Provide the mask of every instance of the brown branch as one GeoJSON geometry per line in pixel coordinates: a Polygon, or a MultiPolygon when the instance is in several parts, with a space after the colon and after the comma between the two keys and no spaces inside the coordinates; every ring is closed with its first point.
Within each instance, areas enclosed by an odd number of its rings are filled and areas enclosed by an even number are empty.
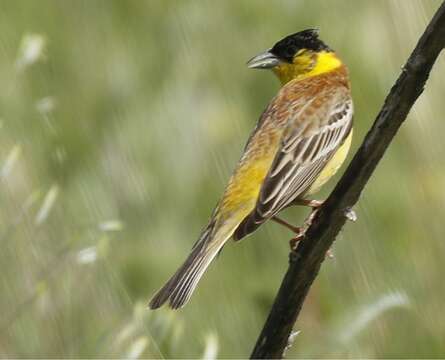
{"type": "Polygon", "coordinates": [[[432,67],[441,51],[445,46],[445,0],[427,27],[386,99],[384,104],[374,123],[344,174],[329,197],[320,209],[302,241],[295,252],[291,253],[289,267],[285,275],[268,317],[250,358],[282,358],[290,335],[311,285],[317,275],[328,250],[346,221],[345,212],[356,204],[361,193],[376,167],[416,100],[422,92],[432,67]]]}

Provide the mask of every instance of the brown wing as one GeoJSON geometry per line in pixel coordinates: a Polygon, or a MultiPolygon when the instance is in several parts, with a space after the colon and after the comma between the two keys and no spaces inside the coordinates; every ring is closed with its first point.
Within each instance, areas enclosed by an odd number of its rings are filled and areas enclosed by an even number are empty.
{"type": "Polygon", "coordinates": [[[340,87],[336,89],[331,88],[319,93],[303,106],[298,108],[295,113],[289,114],[289,120],[282,137],[280,148],[264,181],[254,211],[246,217],[237,229],[234,236],[235,239],[240,239],[253,231],[261,224],[275,215],[308,190],[328,162],[349,134],[352,124],[353,109],[349,91],[346,87],[340,87]]]}

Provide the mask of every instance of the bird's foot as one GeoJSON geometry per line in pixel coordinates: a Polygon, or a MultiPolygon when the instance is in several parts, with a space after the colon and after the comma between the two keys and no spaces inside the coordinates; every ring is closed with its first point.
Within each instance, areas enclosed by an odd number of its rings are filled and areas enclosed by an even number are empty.
{"type": "MultiPolygon", "coordinates": [[[[304,226],[301,229],[301,233],[296,236],[295,238],[291,239],[291,250],[295,250],[297,246],[299,241],[301,241],[304,237],[306,231],[311,225],[316,215],[319,210],[319,208],[323,203],[323,201],[313,200],[308,200],[307,203],[308,206],[312,207],[312,211],[309,215],[304,222],[304,226]]],[[[330,259],[334,259],[334,254],[332,248],[330,248],[326,253],[326,257],[330,259]]],[[[347,214],[345,212],[345,216],[349,218],[347,214]]],[[[355,215],[355,213],[351,210],[353,215],[355,215]]]]}
{"type": "Polygon", "coordinates": [[[292,251],[295,251],[297,247],[299,242],[304,238],[306,231],[310,226],[318,210],[319,209],[314,209],[305,220],[303,224],[303,226],[294,228],[298,231],[295,231],[296,235],[295,237],[290,240],[290,247],[292,251]]]}
{"type": "Polygon", "coordinates": [[[299,243],[304,237],[304,235],[305,231],[303,230],[289,241],[289,243],[291,251],[295,251],[297,248],[299,243]]]}
{"type": "Polygon", "coordinates": [[[325,202],[322,200],[316,200],[302,199],[298,199],[294,201],[293,204],[311,207],[311,208],[316,209],[317,209],[325,202]]]}
{"type": "MultiPolygon", "coordinates": [[[[312,208],[312,210],[308,217],[305,220],[303,226],[299,227],[294,226],[276,217],[272,218],[275,221],[285,226],[295,232],[296,236],[291,239],[289,243],[292,252],[295,253],[299,243],[303,240],[307,229],[310,227],[316,215],[324,201],[316,200],[298,199],[293,203],[299,205],[308,206],[312,208]]],[[[357,217],[355,212],[349,208],[344,212],[346,218],[351,221],[356,221],[357,217]]],[[[334,253],[331,247],[326,253],[326,257],[330,259],[334,259],[334,253]]]]}
{"type": "Polygon", "coordinates": [[[307,228],[311,225],[319,209],[320,208],[313,208],[313,209],[309,215],[305,220],[304,223],[304,227],[307,228]]]}
{"type": "MultiPolygon", "coordinates": [[[[293,204],[311,207],[314,210],[309,217],[313,219],[314,213],[317,210],[321,207],[324,202],[323,200],[316,200],[302,199],[298,199],[293,202],[293,204]]],[[[348,207],[344,212],[345,217],[349,220],[354,222],[357,220],[357,216],[354,210],[353,209],[348,207]]]]}
{"type": "MultiPolygon", "coordinates": [[[[323,203],[323,201],[315,200],[298,200],[299,204],[311,207],[313,209],[309,215],[304,222],[304,226],[295,226],[276,216],[272,217],[272,220],[284,226],[296,234],[289,242],[290,248],[292,252],[295,252],[300,242],[304,238],[306,231],[311,225],[320,207],[323,203]]],[[[354,211],[349,208],[345,213],[345,215],[349,220],[354,221],[356,220],[356,215],[354,211]]],[[[334,255],[332,249],[329,249],[326,254],[327,258],[333,259],[334,255]]]]}
{"type": "MultiPolygon", "coordinates": [[[[305,234],[305,230],[304,229],[301,233],[292,238],[289,242],[291,252],[295,253],[299,244],[303,239],[305,234]]],[[[334,259],[335,257],[332,248],[330,248],[326,253],[326,257],[329,259],[334,259]]]]}

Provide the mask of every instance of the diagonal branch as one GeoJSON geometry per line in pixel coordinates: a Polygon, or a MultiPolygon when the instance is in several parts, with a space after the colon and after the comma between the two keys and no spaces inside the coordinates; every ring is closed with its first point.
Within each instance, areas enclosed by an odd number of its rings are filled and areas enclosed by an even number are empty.
{"type": "Polygon", "coordinates": [[[345,212],[356,204],[361,193],[376,167],[416,100],[422,92],[432,67],[441,51],[445,46],[445,0],[427,27],[386,99],[384,104],[374,123],[344,174],[329,197],[320,209],[296,251],[291,253],[289,267],[285,275],[268,317],[250,358],[282,358],[290,335],[311,285],[317,275],[328,250],[346,221],[345,212]]]}

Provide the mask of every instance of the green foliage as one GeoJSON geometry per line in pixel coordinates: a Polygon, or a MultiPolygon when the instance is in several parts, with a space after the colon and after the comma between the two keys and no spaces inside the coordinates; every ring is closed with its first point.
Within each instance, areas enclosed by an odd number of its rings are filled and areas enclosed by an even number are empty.
{"type": "MultiPolygon", "coordinates": [[[[436,0],[388,1],[208,1],[10,1],[0,4],[0,272],[0,356],[5,357],[247,357],[260,330],[287,264],[288,242],[292,234],[272,223],[238,244],[229,243],[204,279],[189,305],[177,313],[166,309],[151,313],[146,307],[149,298],[183,260],[208,218],[258,116],[280,86],[270,73],[248,70],[243,63],[287,33],[318,25],[323,39],[335,49],[350,67],[355,105],[355,149],[369,127],[404,62],[440,1],[436,0]]],[[[370,182],[357,208],[358,222],[348,224],[334,248],[335,260],[326,261],[305,305],[290,357],[444,357],[445,351],[443,264],[445,249],[442,220],[445,214],[444,125],[445,62],[442,56],[409,119],[370,182]]],[[[307,209],[290,209],[285,217],[297,224],[304,219],[307,209]]]]}

